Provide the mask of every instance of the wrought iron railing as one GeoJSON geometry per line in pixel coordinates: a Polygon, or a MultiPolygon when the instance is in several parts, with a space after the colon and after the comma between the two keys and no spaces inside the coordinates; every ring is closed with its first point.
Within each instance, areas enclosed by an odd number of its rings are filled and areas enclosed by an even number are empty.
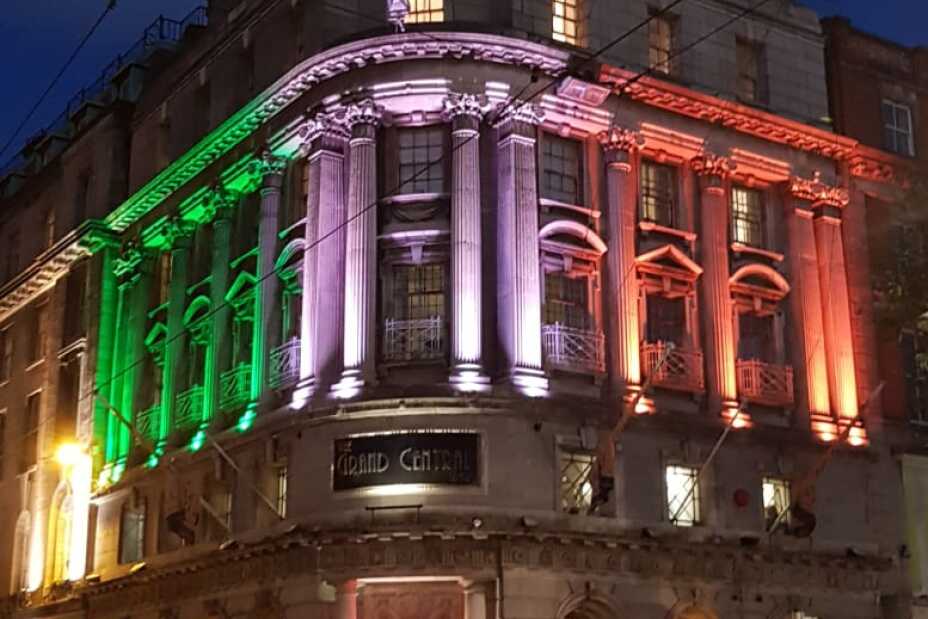
{"type": "Polygon", "coordinates": [[[384,340],[384,360],[396,362],[441,359],[444,355],[443,319],[438,316],[425,319],[413,320],[401,320],[387,319],[385,323],[384,340]]]}
{"type": "Polygon", "coordinates": [[[198,425],[202,418],[203,403],[204,397],[203,387],[198,385],[191,388],[178,395],[176,401],[175,419],[174,424],[176,430],[189,430],[194,428],[198,425]]]}
{"type": "Polygon", "coordinates": [[[272,389],[278,389],[291,386],[299,379],[300,363],[300,339],[294,337],[271,351],[270,356],[270,371],[269,383],[272,389]]]}
{"type": "Polygon", "coordinates": [[[737,372],[738,391],[741,396],[751,401],[772,406],[788,406],[794,402],[793,378],[792,368],[784,366],[766,363],[755,359],[747,360],[738,359],[736,364],[737,372]]]}
{"type": "Polygon", "coordinates": [[[579,329],[565,326],[557,323],[542,326],[543,343],[546,363],[553,367],[575,371],[600,373],[605,371],[605,341],[602,332],[579,329]]]}
{"type": "Polygon", "coordinates": [[[251,376],[251,364],[242,363],[222,373],[220,377],[220,400],[219,405],[222,410],[226,411],[233,410],[242,406],[248,402],[250,396],[251,376]]]}
{"type": "Polygon", "coordinates": [[[135,421],[138,434],[148,439],[153,440],[157,439],[157,430],[161,408],[160,405],[155,405],[138,413],[135,421]]]}
{"type": "Polygon", "coordinates": [[[641,347],[642,369],[645,376],[651,378],[653,385],[670,389],[685,391],[696,392],[704,390],[703,355],[701,351],[689,350],[660,341],[656,342],[644,342],[641,347]],[[659,361],[664,358],[663,364],[659,361]]]}

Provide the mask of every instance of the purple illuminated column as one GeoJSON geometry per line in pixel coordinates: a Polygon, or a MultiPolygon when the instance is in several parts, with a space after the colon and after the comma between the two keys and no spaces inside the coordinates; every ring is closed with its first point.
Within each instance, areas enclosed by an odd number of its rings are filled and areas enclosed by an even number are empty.
{"type": "MultiPolygon", "coordinates": [[[[706,359],[709,408],[712,414],[719,414],[728,419],[738,409],[736,380],[734,327],[729,280],[730,275],[728,230],[729,220],[729,204],[726,179],[736,166],[731,160],[705,153],[692,160],[691,165],[700,177],[701,185],[700,199],[701,219],[701,258],[704,269],[703,282],[706,334],[706,359]]],[[[739,418],[741,425],[749,423],[746,412],[742,412],[739,418]]]]}
{"type": "Polygon", "coordinates": [[[452,123],[452,199],[451,208],[452,322],[452,373],[449,381],[457,388],[466,391],[483,390],[489,388],[489,380],[483,371],[482,344],[481,211],[481,189],[479,147],[480,123],[486,108],[477,95],[467,94],[452,94],[445,101],[445,113],[452,123]]]}
{"type": "Polygon", "coordinates": [[[611,351],[611,387],[616,396],[629,395],[640,390],[641,378],[639,330],[639,293],[638,276],[635,270],[635,260],[638,160],[635,152],[643,141],[639,134],[620,128],[613,128],[599,136],[607,157],[607,210],[608,249],[606,259],[608,288],[610,292],[608,312],[612,344],[611,351]]]}
{"type": "Polygon", "coordinates": [[[299,404],[313,393],[320,383],[332,383],[337,379],[342,361],[345,233],[344,228],[346,216],[344,175],[345,147],[348,137],[347,128],[332,116],[320,114],[303,128],[302,135],[309,166],[302,289],[300,381],[294,396],[294,403],[299,404]]]}
{"type": "Polygon", "coordinates": [[[375,383],[375,344],[376,288],[377,278],[376,263],[377,241],[376,131],[382,115],[382,109],[369,99],[349,106],[346,111],[346,122],[351,129],[347,209],[344,312],[344,367],[341,380],[332,388],[336,397],[352,397],[363,387],[375,383]]]}
{"type": "Polygon", "coordinates": [[[542,369],[540,264],[538,230],[538,205],[536,179],[536,126],[544,119],[541,110],[531,104],[517,103],[507,109],[496,124],[498,131],[498,187],[499,195],[497,228],[498,308],[498,324],[503,366],[506,370],[506,378],[518,389],[532,396],[545,395],[549,383],[542,369]]]}

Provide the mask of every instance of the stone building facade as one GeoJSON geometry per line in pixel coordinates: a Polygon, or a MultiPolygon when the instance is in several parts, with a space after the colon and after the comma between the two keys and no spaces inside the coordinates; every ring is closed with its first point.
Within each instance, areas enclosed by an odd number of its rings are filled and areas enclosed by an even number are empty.
{"type": "MultiPolygon", "coordinates": [[[[741,2],[699,3],[675,15],[636,1],[617,12],[606,2],[373,1],[339,4],[247,0],[211,3],[203,21],[181,21],[176,38],[130,67],[143,82],[126,101],[109,101],[84,134],[75,123],[59,154],[6,184],[10,230],[42,210],[26,195],[69,195],[83,153],[106,152],[112,178],[60,243],[33,255],[32,267],[7,279],[0,303],[13,330],[46,294],[55,317],[42,340],[68,352],[68,272],[81,272],[85,314],[70,391],[44,406],[38,446],[34,473],[4,474],[8,544],[0,568],[12,594],[3,612],[14,617],[308,617],[587,618],[633,614],[648,617],[897,616],[911,593],[900,569],[902,488],[874,391],[878,383],[867,265],[866,196],[894,190],[900,160],[817,126],[827,114],[822,36],[813,14],[784,2],[749,15],[741,2]],[[651,21],[599,56],[590,54],[649,16],[651,21]]],[[[46,356],[47,375],[33,377],[16,362],[0,397],[9,418],[31,419],[22,393],[64,383],[46,356]]],[[[26,443],[8,433],[4,450],[19,454],[26,443]]]]}

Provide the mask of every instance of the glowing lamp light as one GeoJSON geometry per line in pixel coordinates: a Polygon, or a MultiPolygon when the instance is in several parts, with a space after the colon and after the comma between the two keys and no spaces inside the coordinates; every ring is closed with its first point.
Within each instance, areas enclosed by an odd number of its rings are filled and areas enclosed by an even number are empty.
{"type": "Polygon", "coordinates": [[[206,442],[206,435],[205,430],[201,429],[195,433],[195,434],[192,438],[189,446],[191,451],[195,452],[200,450],[206,442]]]}
{"type": "Polygon", "coordinates": [[[634,409],[634,413],[640,415],[647,414],[651,412],[651,407],[647,401],[646,402],[644,398],[640,398],[636,403],[634,409]]]}
{"type": "Polygon", "coordinates": [[[57,462],[64,467],[72,467],[79,463],[85,455],[83,448],[79,444],[69,442],[60,445],[56,451],[55,457],[57,462]]]}
{"type": "Polygon", "coordinates": [[[246,411],[239,420],[235,428],[240,432],[245,432],[253,426],[257,415],[254,404],[246,410],[246,411]]]}

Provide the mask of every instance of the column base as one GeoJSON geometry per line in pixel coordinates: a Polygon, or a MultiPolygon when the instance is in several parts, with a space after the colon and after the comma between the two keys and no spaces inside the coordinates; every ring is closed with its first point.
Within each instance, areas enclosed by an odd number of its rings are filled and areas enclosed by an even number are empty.
{"type": "Polygon", "coordinates": [[[467,393],[472,392],[484,393],[490,391],[491,386],[489,377],[484,374],[479,364],[473,364],[463,363],[455,366],[452,370],[449,378],[449,382],[454,389],[458,391],[467,393]]]}
{"type": "Polygon", "coordinates": [[[370,381],[365,379],[362,370],[357,368],[344,370],[340,380],[331,387],[330,393],[332,397],[339,399],[350,399],[355,397],[360,394],[363,389],[371,385],[370,381]]]}
{"type": "Polygon", "coordinates": [[[549,381],[543,370],[535,368],[521,367],[515,367],[510,370],[508,381],[518,390],[528,397],[544,397],[548,395],[549,385],[549,381]]]}
{"type": "Polygon", "coordinates": [[[291,410],[301,410],[316,392],[317,386],[316,380],[314,376],[310,376],[301,379],[294,388],[289,406],[291,410]]]}

